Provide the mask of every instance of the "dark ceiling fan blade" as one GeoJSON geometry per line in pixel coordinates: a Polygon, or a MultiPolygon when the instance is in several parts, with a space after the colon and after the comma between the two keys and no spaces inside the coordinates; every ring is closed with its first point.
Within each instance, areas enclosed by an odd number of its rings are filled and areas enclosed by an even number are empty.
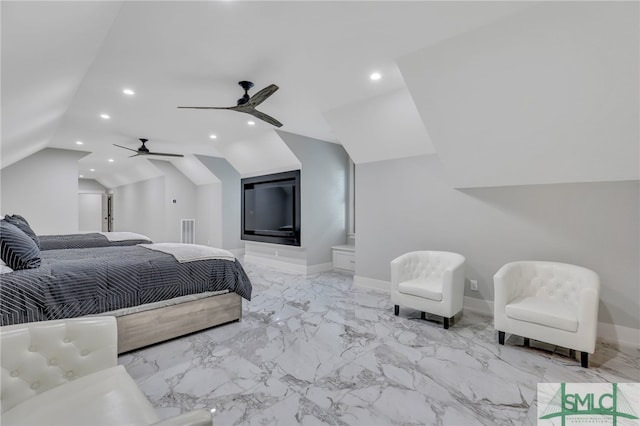
{"type": "Polygon", "coordinates": [[[159,156],[178,157],[184,157],[184,155],[180,154],[164,153],[152,152],[148,152],[148,153],[144,155],[155,155],[159,156]]]}
{"type": "Polygon", "coordinates": [[[257,107],[279,89],[278,85],[272,84],[261,90],[255,94],[249,99],[248,103],[254,107],[257,107]]]}
{"type": "Polygon", "coordinates": [[[268,123],[277,127],[282,127],[282,123],[274,118],[255,109],[258,106],[276,92],[279,88],[276,84],[272,84],[264,88],[249,98],[247,93],[249,89],[253,87],[253,83],[246,81],[238,82],[245,91],[245,95],[238,102],[237,106],[225,107],[195,107],[179,106],[176,108],[203,109],[225,109],[249,114],[268,123]]]}
{"type": "Polygon", "coordinates": [[[179,106],[176,108],[191,109],[232,109],[235,107],[201,107],[183,106],[179,106]]]}
{"type": "Polygon", "coordinates": [[[279,122],[279,121],[272,117],[257,110],[253,109],[249,111],[244,111],[247,113],[254,116],[255,117],[264,121],[277,127],[282,127],[282,123],[279,122]]]}
{"type": "Polygon", "coordinates": [[[131,148],[115,144],[112,145],[135,152],[136,153],[128,158],[139,156],[154,155],[158,156],[179,157],[185,157],[181,154],[166,153],[154,152],[150,152],[145,145],[146,142],[148,142],[148,139],[143,139],[139,139],[142,143],[141,147],[136,150],[131,148]]]}
{"type": "Polygon", "coordinates": [[[136,152],[138,152],[137,150],[127,147],[115,144],[112,145],[125,149],[136,152]]]}

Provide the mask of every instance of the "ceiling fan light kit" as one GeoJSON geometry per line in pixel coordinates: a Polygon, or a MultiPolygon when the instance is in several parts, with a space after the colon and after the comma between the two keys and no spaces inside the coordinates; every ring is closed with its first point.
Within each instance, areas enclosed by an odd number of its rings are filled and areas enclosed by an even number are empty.
{"type": "Polygon", "coordinates": [[[246,113],[277,127],[282,127],[282,123],[272,117],[255,109],[280,88],[274,84],[269,85],[252,96],[249,96],[248,91],[255,85],[249,81],[240,81],[238,84],[244,89],[245,93],[241,98],[237,100],[237,105],[230,107],[194,107],[178,106],[178,108],[193,109],[223,109],[246,113]]]}

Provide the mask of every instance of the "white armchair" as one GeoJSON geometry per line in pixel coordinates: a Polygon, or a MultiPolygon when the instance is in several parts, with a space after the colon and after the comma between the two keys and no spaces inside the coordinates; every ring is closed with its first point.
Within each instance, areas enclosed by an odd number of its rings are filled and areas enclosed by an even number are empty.
{"type": "Polygon", "coordinates": [[[426,312],[442,316],[445,330],[449,328],[450,320],[456,314],[462,310],[465,278],[465,259],[461,254],[439,251],[414,251],[402,255],[391,262],[391,300],[394,305],[394,314],[398,316],[400,305],[421,311],[423,320],[426,312]]]}
{"type": "Polygon", "coordinates": [[[0,395],[2,425],[152,425],[212,425],[211,414],[205,410],[195,410],[173,418],[161,421],[152,406],[123,367],[117,365],[117,325],[114,317],[92,317],[38,322],[0,327],[1,359],[1,384],[0,395]]]}
{"type": "Polygon", "coordinates": [[[515,334],[525,338],[526,345],[529,338],[549,343],[581,352],[581,366],[588,368],[588,354],[594,353],[598,318],[598,312],[600,281],[597,273],[582,267],[563,263],[536,261],[521,261],[505,264],[494,276],[494,326],[498,331],[499,343],[504,345],[505,333],[515,334]]]}

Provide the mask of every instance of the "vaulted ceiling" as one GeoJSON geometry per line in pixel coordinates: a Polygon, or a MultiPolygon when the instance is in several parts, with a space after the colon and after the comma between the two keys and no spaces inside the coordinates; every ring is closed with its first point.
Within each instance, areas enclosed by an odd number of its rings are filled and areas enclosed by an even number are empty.
{"type": "MultiPolygon", "coordinates": [[[[507,71],[488,80],[485,74],[504,64],[509,54],[520,62],[539,47],[525,44],[535,29],[515,39],[528,50],[520,53],[512,46],[501,47],[521,24],[534,27],[547,18],[556,32],[571,15],[570,9],[548,9],[547,5],[519,2],[250,2],[236,1],[198,2],[160,1],[124,2],[32,2],[2,1],[2,168],[46,147],[76,149],[92,153],[79,161],[79,172],[112,187],[152,176],[155,168],[143,166],[144,158],[128,158],[130,152],[114,147],[113,143],[137,149],[137,138],[148,138],[151,151],[183,153],[188,157],[172,162],[196,184],[215,181],[193,155],[225,157],[243,176],[282,169],[297,161],[271,125],[258,120],[254,126],[246,125],[251,116],[228,111],[176,109],[180,106],[231,106],[243,93],[237,82],[245,79],[256,83],[252,93],[274,82],[281,88],[258,109],[282,121],[284,131],[342,144],[356,163],[436,153],[458,186],[546,183],[533,173],[520,180],[513,178],[518,163],[494,176],[485,176],[496,152],[505,151],[507,161],[517,157],[518,144],[560,144],[564,156],[576,141],[561,140],[562,129],[548,138],[530,136],[514,140],[519,120],[531,111],[512,107],[516,94],[501,90],[498,105],[488,89],[499,90],[496,83],[510,75],[507,71]],[[461,153],[475,146],[485,163],[473,163],[461,153]],[[505,114],[511,124],[497,131],[497,114],[505,114]],[[376,70],[383,77],[371,82],[369,75],[376,70]],[[135,90],[133,97],[123,94],[124,87],[135,90]],[[99,118],[105,112],[111,119],[99,118]]],[[[637,29],[637,13],[634,21],[620,25],[612,40],[624,43],[607,58],[614,70],[625,66],[622,83],[613,86],[614,95],[628,87],[634,59],[621,60],[639,42],[626,41],[637,29]]],[[[624,140],[622,156],[636,155],[620,174],[601,171],[602,179],[625,179],[634,174],[627,171],[639,161],[628,130],[633,120],[624,117],[620,121],[622,128],[615,136],[624,140]]],[[[596,14],[589,12],[582,22],[593,35],[586,41],[590,46],[599,38],[596,14]]],[[[562,80],[568,80],[573,64],[585,65],[583,53],[560,64],[562,80]]],[[[590,180],[590,173],[554,174],[549,181],[590,180]]],[[[636,97],[606,108],[610,117],[633,105],[636,97]]],[[[626,10],[616,10],[606,16],[605,37],[620,15],[627,15],[626,10]]],[[[578,94],[582,85],[597,82],[598,75],[593,73],[570,90],[569,97],[578,94]]],[[[579,34],[571,33],[576,43],[554,53],[558,58],[583,44],[579,34]]],[[[570,113],[573,126],[599,111],[570,113]]],[[[589,140],[589,160],[603,153],[589,140]]],[[[549,55],[543,54],[520,66],[525,68],[549,55]]],[[[561,108],[573,108],[579,100],[571,100],[561,108]]],[[[533,100],[534,109],[544,108],[544,102],[533,100]]],[[[550,116],[545,118],[545,127],[554,127],[550,116]]],[[[535,148],[527,152],[534,157],[540,153],[535,148]]],[[[532,72],[514,67],[516,74],[532,72]]],[[[531,133],[530,123],[522,128],[531,133]]]]}

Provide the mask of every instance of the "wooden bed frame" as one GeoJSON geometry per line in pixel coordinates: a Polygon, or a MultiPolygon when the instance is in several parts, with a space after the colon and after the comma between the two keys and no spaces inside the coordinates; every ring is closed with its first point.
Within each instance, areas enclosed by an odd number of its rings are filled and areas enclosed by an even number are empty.
{"type": "Polygon", "coordinates": [[[168,306],[116,317],[118,330],[118,350],[119,354],[184,335],[226,323],[240,320],[242,316],[242,299],[238,294],[231,292],[168,306]]]}

